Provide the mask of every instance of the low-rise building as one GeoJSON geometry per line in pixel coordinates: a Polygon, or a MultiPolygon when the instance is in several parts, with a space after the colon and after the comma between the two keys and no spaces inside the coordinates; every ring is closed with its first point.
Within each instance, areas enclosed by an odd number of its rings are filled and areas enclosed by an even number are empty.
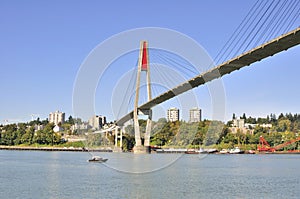
{"type": "Polygon", "coordinates": [[[61,127],[57,125],[53,128],[53,130],[55,133],[60,132],[62,132],[64,129],[61,127]]]}
{"type": "Polygon", "coordinates": [[[246,127],[245,126],[245,120],[243,119],[233,119],[233,127],[242,128],[246,127]]]}
{"type": "Polygon", "coordinates": [[[74,123],[76,124],[72,125],[70,130],[73,132],[75,132],[77,130],[87,130],[90,128],[87,126],[90,126],[86,123],[81,123],[83,124],[74,123]]]}
{"type": "Polygon", "coordinates": [[[42,130],[44,129],[44,125],[40,124],[35,124],[34,127],[35,131],[42,130]]]}
{"type": "Polygon", "coordinates": [[[262,123],[264,124],[260,124],[260,127],[267,128],[272,128],[272,124],[268,124],[262,123]]]}

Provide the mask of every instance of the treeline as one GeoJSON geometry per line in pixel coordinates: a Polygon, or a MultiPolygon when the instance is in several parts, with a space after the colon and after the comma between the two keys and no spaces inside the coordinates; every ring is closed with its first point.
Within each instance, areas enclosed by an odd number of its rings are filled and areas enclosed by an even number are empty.
{"type": "MultiPolygon", "coordinates": [[[[189,148],[202,147],[214,147],[219,149],[226,148],[231,148],[238,146],[244,149],[255,149],[259,143],[259,137],[262,135],[272,147],[300,136],[300,114],[288,114],[280,114],[277,118],[275,114],[263,118],[258,118],[246,117],[245,113],[241,118],[245,119],[245,123],[256,124],[248,129],[238,129],[234,131],[232,127],[232,120],[225,124],[219,121],[212,121],[206,120],[195,123],[190,123],[183,121],[169,122],[164,118],[152,122],[151,140],[150,141],[152,146],[189,148]],[[272,127],[264,127],[260,124],[272,124],[272,127]]],[[[53,124],[49,124],[47,120],[41,121],[39,119],[28,123],[13,124],[7,125],[1,127],[0,140],[0,145],[31,145],[35,144],[48,145],[56,145],[64,143],[61,133],[55,133],[53,130],[53,124]],[[34,126],[44,124],[44,129],[36,131],[34,126]]],[[[114,145],[114,136],[110,134],[104,137],[98,134],[90,137],[86,142],[87,146],[114,145]]],[[[134,136],[134,129],[132,125],[125,126],[125,132],[123,135],[123,150],[130,151],[133,147],[135,143],[134,136]]],[[[64,133],[68,133],[70,127],[75,121],[70,117],[63,125],[66,129],[64,133]]],[[[146,127],[146,120],[139,120],[141,135],[142,133],[142,142],[146,127]]],[[[298,143],[294,143],[284,149],[297,149],[300,147],[298,143]]],[[[232,118],[236,118],[234,114],[232,118]]]]}
{"type": "Polygon", "coordinates": [[[58,144],[63,143],[63,141],[60,134],[54,132],[53,129],[54,125],[50,123],[46,124],[43,130],[39,130],[35,131],[35,127],[33,126],[29,126],[25,123],[21,123],[17,124],[12,124],[6,125],[2,128],[2,132],[0,134],[0,144],[3,145],[23,145],[21,144],[28,145],[38,144],[45,145],[54,145],[58,144]]]}
{"type": "MultiPolygon", "coordinates": [[[[49,123],[48,119],[42,120],[39,118],[36,119],[27,123],[9,124],[8,125],[0,126],[0,145],[6,145],[10,146],[15,145],[32,145],[36,144],[43,145],[58,145],[66,142],[62,139],[62,133],[55,133],[53,130],[55,124],[49,123]],[[43,126],[42,130],[36,130],[36,126],[43,126]]],[[[68,119],[62,124],[58,125],[63,128],[65,133],[70,134],[71,132],[71,127],[76,121],[81,123],[81,119],[74,119],[70,115],[68,119]]]]}
{"type": "MultiPolygon", "coordinates": [[[[150,142],[151,146],[159,146],[182,147],[186,147],[194,145],[202,145],[209,146],[218,142],[219,142],[222,137],[227,130],[223,127],[225,127],[223,122],[217,121],[213,121],[205,120],[200,122],[194,123],[188,123],[184,121],[168,122],[165,118],[161,118],[156,122],[152,121],[152,128],[150,142]]],[[[123,147],[127,147],[126,145],[134,146],[134,130],[133,125],[128,125],[125,129],[126,134],[124,136],[126,144],[123,143],[123,147]]],[[[140,127],[140,131],[142,136],[142,143],[146,127],[146,120],[139,120],[140,127]]]]}
{"type": "MultiPolygon", "coordinates": [[[[43,145],[56,145],[61,144],[65,142],[62,138],[62,134],[53,132],[54,125],[53,123],[49,123],[47,119],[42,121],[38,118],[35,120],[26,123],[10,124],[1,126],[0,135],[0,145],[6,145],[10,146],[17,145],[32,145],[36,144],[43,145]],[[42,130],[36,130],[36,126],[40,125],[43,126],[42,130]]],[[[68,127],[74,124],[73,118],[70,116],[68,120],[61,126],[68,127]]]]}
{"type": "MultiPolygon", "coordinates": [[[[212,121],[206,120],[195,123],[188,123],[184,121],[169,122],[164,118],[159,119],[158,121],[152,123],[151,142],[151,146],[172,147],[185,147],[189,148],[200,147],[209,147],[207,146],[215,147],[219,149],[226,148],[231,148],[238,146],[244,149],[256,149],[259,142],[259,137],[262,135],[272,147],[300,136],[300,115],[295,113],[294,115],[290,114],[280,114],[277,118],[275,114],[273,114],[264,118],[253,118],[251,117],[247,118],[245,114],[240,118],[245,119],[245,123],[255,124],[255,127],[251,127],[245,131],[239,128],[236,132],[232,130],[232,120],[225,124],[219,121],[212,121]],[[272,127],[264,127],[259,124],[272,124],[272,127]]],[[[128,125],[125,129],[126,133],[126,142],[132,143],[129,146],[134,146],[134,129],[132,125],[128,125]]],[[[146,125],[146,121],[140,120],[139,122],[142,135],[145,133],[146,125]]],[[[300,148],[299,143],[295,143],[284,148],[287,150],[300,148]]]]}
{"type": "MultiPolygon", "coordinates": [[[[291,131],[296,133],[299,131],[300,127],[300,114],[295,114],[287,113],[285,114],[281,113],[278,117],[274,114],[267,115],[267,117],[265,118],[257,118],[247,117],[245,113],[239,118],[245,120],[245,123],[252,124],[272,124],[272,128],[271,131],[274,132],[278,132],[291,131]]],[[[227,126],[230,126],[232,124],[232,120],[227,123],[227,126]]],[[[233,115],[233,119],[237,119],[237,118],[234,113],[233,115]]]]}

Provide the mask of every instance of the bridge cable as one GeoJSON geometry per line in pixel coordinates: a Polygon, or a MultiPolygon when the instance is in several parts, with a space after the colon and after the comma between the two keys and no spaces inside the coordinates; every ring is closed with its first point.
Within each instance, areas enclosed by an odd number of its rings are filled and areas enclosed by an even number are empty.
{"type": "Polygon", "coordinates": [[[238,26],[235,30],[234,32],[224,45],[219,51],[214,60],[216,60],[216,64],[217,62],[218,64],[228,51],[231,46],[233,45],[236,40],[234,38],[240,35],[242,30],[246,27],[245,26],[248,22],[251,17],[252,12],[253,10],[257,10],[257,4],[259,8],[260,4],[261,6],[262,1],[257,0],[256,2],[251,8],[246,16],[238,26]],[[258,4],[259,2],[259,6],[258,4]]]}
{"type": "MultiPolygon", "coordinates": [[[[163,63],[164,61],[172,66],[178,66],[177,69],[181,70],[186,76],[188,74],[187,71],[193,73],[192,74],[192,75],[196,75],[199,73],[195,71],[191,69],[189,69],[191,68],[185,65],[187,65],[187,61],[185,60],[179,60],[178,57],[174,56],[173,57],[169,56],[171,55],[167,56],[168,54],[167,54],[164,56],[160,55],[162,54],[157,54],[157,55],[161,60],[163,63]],[[186,71],[184,71],[185,69],[186,71]],[[174,65],[173,64],[174,62],[174,65]]],[[[193,67],[194,69],[196,68],[192,65],[189,66],[193,67]]]]}
{"type": "MultiPolygon", "coordinates": [[[[271,1],[271,3],[267,8],[263,14],[255,25],[256,26],[252,29],[247,37],[250,37],[251,34],[259,24],[264,17],[270,9],[273,4],[276,1],[271,1]]],[[[263,24],[257,29],[257,30],[252,37],[246,46],[243,50],[243,52],[247,52],[246,51],[255,38],[263,24]]]]}
{"type": "Polygon", "coordinates": [[[285,8],[282,14],[282,18],[281,19],[278,23],[278,25],[277,25],[275,30],[274,31],[274,36],[276,36],[280,34],[284,33],[284,26],[287,22],[289,19],[289,15],[293,12],[290,12],[290,9],[294,7],[295,8],[294,4],[298,2],[296,1],[298,0],[294,1],[294,3],[290,3],[292,2],[290,1],[289,5],[285,8]]]}
{"type": "MultiPolygon", "coordinates": [[[[290,24],[289,22],[285,30],[283,31],[286,32],[287,32],[290,27],[291,26],[292,26],[294,22],[293,21],[293,20],[290,20],[290,24]]],[[[295,6],[293,8],[292,12],[290,12],[289,16],[291,16],[293,12],[294,12],[295,9],[296,11],[297,4],[298,6],[300,2],[299,1],[295,1],[297,2],[295,6]]],[[[290,18],[294,19],[293,18],[296,16],[296,20],[297,19],[300,13],[299,14],[299,9],[298,7],[298,11],[297,9],[298,13],[297,11],[294,16],[290,18]]],[[[286,25],[287,21],[287,19],[285,22],[286,25]]]]}
{"type": "MultiPolygon", "coordinates": [[[[155,52],[155,55],[161,63],[166,63],[166,65],[170,67],[171,66],[175,67],[176,70],[182,75],[188,76],[184,78],[187,79],[189,78],[189,72],[192,73],[192,77],[193,76],[199,73],[195,72],[185,65],[187,65],[187,64],[186,60],[185,62],[181,60],[181,62],[180,64],[179,62],[180,60],[177,58],[176,58],[179,61],[175,61],[174,62],[175,58],[171,57],[173,58],[170,58],[166,56],[162,56],[161,54],[156,54],[155,52]],[[182,62],[184,64],[181,64],[182,62]]],[[[192,64],[191,66],[193,67],[192,64]]]]}
{"type": "MultiPolygon", "coordinates": [[[[269,30],[271,26],[275,20],[276,16],[277,16],[281,9],[280,9],[281,7],[282,9],[283,3],[278,10],[277,8],[277,11],[269,21],[268,20],[272,15],[272,10],[271,12],[267,17],[265,21],[262,24],[260,30],[261,28],[262,32],[258,37],[254,45],[255,48],[267,33],[269,30]],[[266,25],[266,26],[263,25],[267,24],[266,25]],[[264,30],[263,28],[264,26],[264,30]]],[[[278,1],[273,9],[275,12],[275,10],[279,4],[281,2],[279,1],[278,1]]]]}
{"type": "MultiPolygon", "coordinates": [[[[241,40],[245,40],[245,36],[249,27],[251,27],[255,21],[255,15],[257,15],[263,10],[266,5],[266,2],[263,6],[263,1],[260,1],[260,4],[255,8],[253,13],[250,13],[251,16],[250,17],[246,22],[243,27],[246,29],[242,31],[244,32],[239,32],[239,35],[237,35],[238,40],[235,43],[234,48],[232,48],[225,58],[224,61],[228,59],[228,57],[231,57],[229,58],[236,56],[241,49],[243,44],[246,42],[241,40]],[[234,53],[233,53],[236,47],[238,50],[234,53]],[[240,47],[237,47],[238,45],[240,47]],[[257,11],[257,14],[256,13],[257,11]]],[[[247,40],[247,37],[246,38],[247,40]]]]}
{"type": "Polygon", "coordinates": [[[136,66],[138,65],[138,61],[137,59],[136,65],[135,65],[133,73],[131,75],[130,81],[126,89],[125,95],[123,95],[123,99],[121,105],[117,114],[117,118],[119,118],[122,110],[122,107],[125,107],[124,104],[126,100],[127,97],[128,99],[128,96],[127,95],[132,92],[128,92],[134,90],[129,88],[131,88],[131,84],[132,85],[134,86],[135,78],[133,77],[136,77],[136,70],[137,72],[136,66]]]}
{"type": "Polygon", "coordinates": [[[276,35],[276,31],[278,28],[278,27],[282,25],[282,22],[285,16],[287,15],[285,13],[288,9],[288,5],[286,8],[286,5],[289,0],[285,0],[285,1],[280,9],[279,8],[280,14],[278,13],[279,20],[277,20],[275,24],[271,30],[270,29],[269,37],[267,37],[266,41],[269,41],[270,39],[275,37],[276,35]]]}

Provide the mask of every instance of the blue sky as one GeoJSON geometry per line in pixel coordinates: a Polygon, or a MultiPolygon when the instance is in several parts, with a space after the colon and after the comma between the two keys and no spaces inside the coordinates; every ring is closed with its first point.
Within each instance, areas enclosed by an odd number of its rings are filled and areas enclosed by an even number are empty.
{"type": "MultiPolygon", "coordinates": [[[[48,117],[49,112],[60,110],[66,112],[67,118],[72,112],[72,95],[75,78],[81,64],[92,49],[112,35],[134,28],[151,27],[159,27],[172,29],[187,35],[204,47],[210,56],[214,57],[230,36],[253,4],[254,0],[244,1],[234,0],[220,1],[216,0],[208,1],[150,1],[146,2],[138,1],[73,1],[69,0],[61,1],[33,1],[1,0],[0,5],[0,70],[0,87],[1,91],[0,108],[0,124],[6,119],[10,121],[27,121],[31,119],[30,114],[39,114],[42,119],[48,117]]],[[[226,95],[226,119],[230,119],[233,113],[264,117],[271,113],[289,112],[300,113],[300,103],[299,80],[298,75],[300,71],[299,64],[300,47],[298,46],[226,76],[222,77],[226,95]]],[[[200,106],[203,110],[204,117],[209,118],[207,107],[210,101],[205,86],[194,90],[202,98],[200,106]]],[[[97,114],[108,115],[108,119],[114,119],[106,111],[97,110],[97,114]]],[[[300,24],[298,19],[295,24],[300,24]]]]}

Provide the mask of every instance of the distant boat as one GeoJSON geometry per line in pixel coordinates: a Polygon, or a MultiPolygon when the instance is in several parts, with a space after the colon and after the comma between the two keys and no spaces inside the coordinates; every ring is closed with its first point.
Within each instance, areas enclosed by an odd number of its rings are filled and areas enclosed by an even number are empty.
{"type": "Polygon", "coordinates": [[[194,149],[187,149],[189,150],[185,151],[185,154],[199,154],[199,151],[198,151],[194,149]]]}
{"type": "Polygon", "coordinates": [[[208,153],[208,150],[201,148],[199,149],[199,153],[204,154],[204,153],[208,153]]]}
{"type": "Polygon", "coordinates": [[[218,152],[218,150],[213,148],[214,149],[207,149],[207,152],[210,153],[214,153],[218,152]]]}
{"type": "Polygon", "coordinates": [[[199,150],[193,149],[187,149],[189,150],[185,151],[185,154],[200,154],[215,153],[219,151],[216,149],[206,149],[200,148],[199,150]]]}
{"type": "Polygon", "coordinates": [[[228,154],[229,152],[229,150],[227,149],[223,149],[218,153],[223,154],[228,154]]]}
{"type": "Polygon", "coordinates": [[[102,163],[107,161],[109,159],[105,159],[101,157],[97,156],[93,156],[92,158],[87,161],[90,162],[98,162],[102,163]]]}
{"type": "Polygon", "coordinates": [[[229,153],[232,154],[240,154],[244,153],[244,151],[239,149],[239,147],[235,147],[235,148],[230,150],[229,153]]]}
{"type": "Polygon", "coordinates": [[[210,149],[206,149],[200,148],[199,150],[193,149],[189,149],[184,153],[189,154],[201,154],[210,153],[210,149]]]}
{"type": "Polygon", "coordinates": [[[254,154],[257,153],[253,150],[248,150],[247,153],[250,154],[254,154]]]}

